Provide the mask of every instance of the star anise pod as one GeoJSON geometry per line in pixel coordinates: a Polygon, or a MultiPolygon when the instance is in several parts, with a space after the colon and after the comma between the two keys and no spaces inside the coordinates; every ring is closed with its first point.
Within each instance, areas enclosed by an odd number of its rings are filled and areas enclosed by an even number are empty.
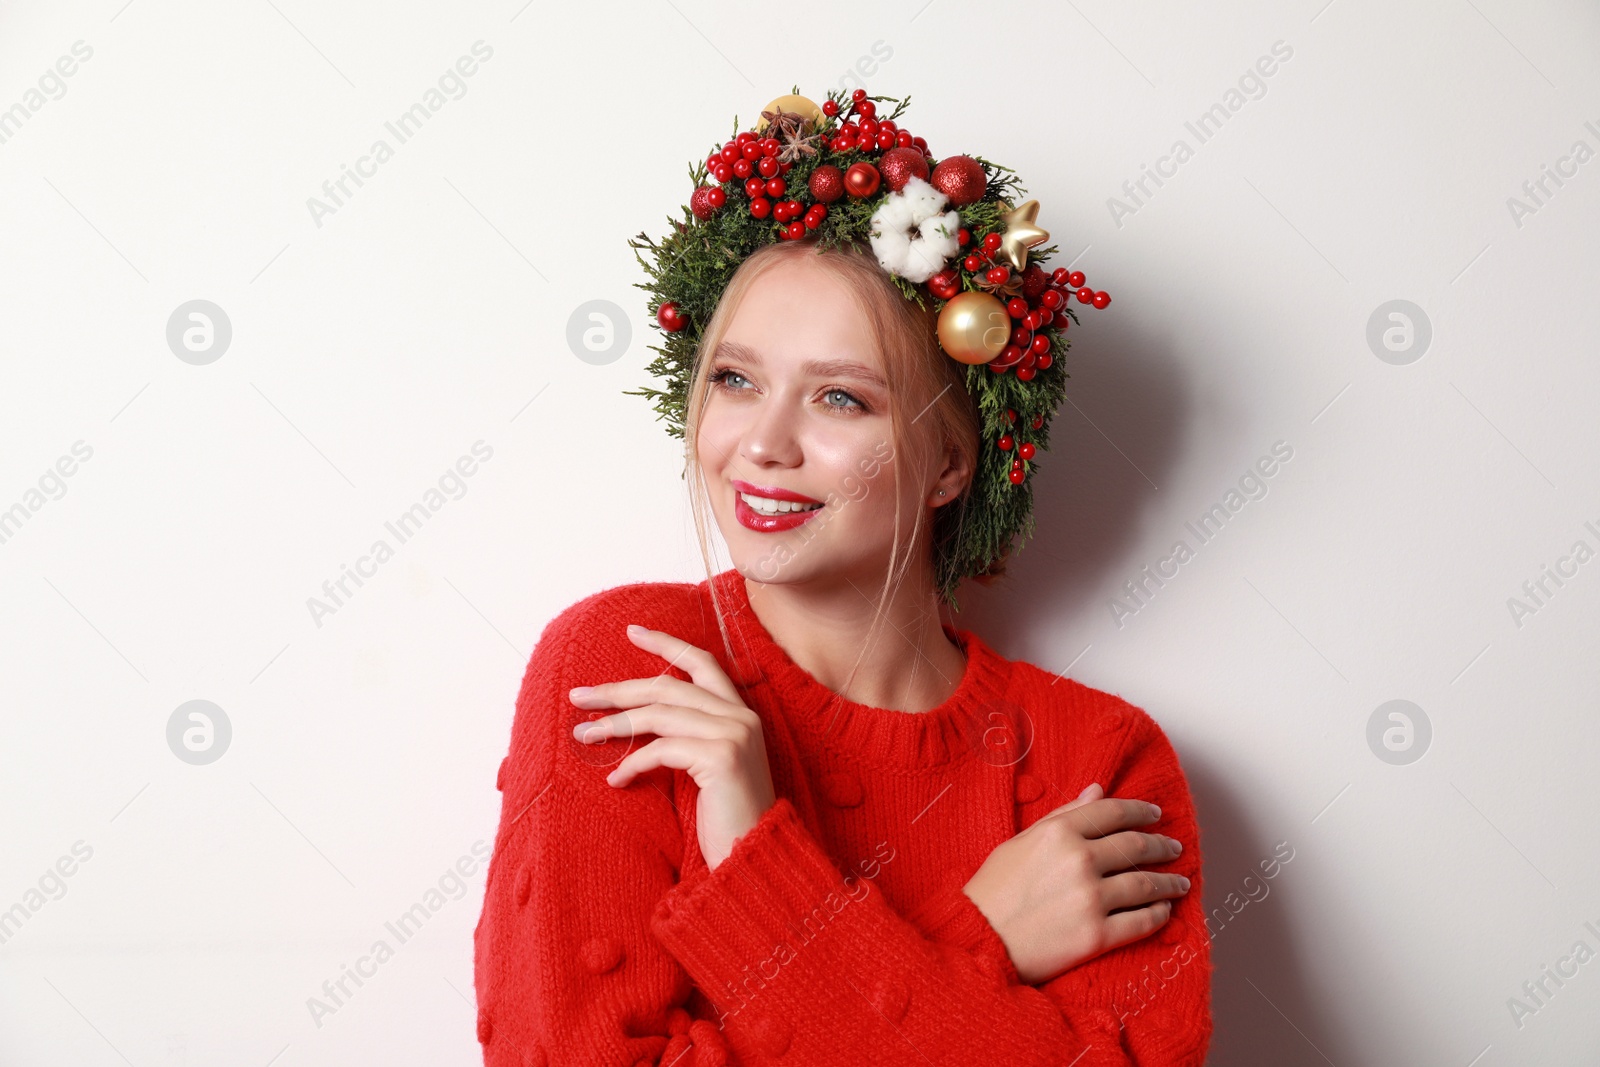
{"type": "Polygon", "coordinates": [[[813,118],[797,113],[780,110],[774,111],[763,111],[761,116],[767,123],[766,135],[780,139],[780,149],[777,157],[780,162],[793,163],[799,161],[804,155],[815,155],[818,150],[815,144],[819,137],[813,118]]]}
{"type": "Polygon", "coordinates": [[[770,126],[774,127],[781,133],[787,133],[792,130],[800,130],[807,120],[804,116],[798,113],[784,111],[780,109],[775,111],[762,111],[761,116],[770,126]]]}
{"type": "Polygon", "coordinates": [[[803,125],[796,130],[782,130],[784,141],[777,155],[779,162],[795,163],[805,156],[816,155],[819,150],[815,143],[819,139],[819,134],[806,132],[808,126],[803,125]]]}

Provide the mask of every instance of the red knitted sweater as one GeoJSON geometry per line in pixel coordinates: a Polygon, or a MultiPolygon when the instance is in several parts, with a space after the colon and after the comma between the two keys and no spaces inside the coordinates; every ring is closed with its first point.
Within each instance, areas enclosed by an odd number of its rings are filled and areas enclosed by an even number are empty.
{"type": "Polygon", "coordinates": [[[583,599],[548,623],[526,668],[500,777],[502,812],[474,939],[479,1038],[487,1067],[567,1065],[907,1065],[995,1063],[1011,1067],[1202,1064],[1211,1034],[1209,936],[1203,920],[1199,831],[1185,776],[1163,731],[1143,710],[1109,694],[998,655],[970,631],[946,629],[968,657],[957,691],[936,709],[914,714],[846,702],[790,660],[752,612],[743,579],[731,568],[704,583],[630,583],[583,599]],[[1038,986],[1021,983],[1001,939],[961,888],[994,848],[1094,783],[1113,796],[1147,799],[1162,807],[1162,821],[1145,829],[1181,840],[1180,859],[1156,868],[1185,874],[1193,884],[1159,932],[1090,960],[1038,986]],[[660,674],[665,662],[626,639],[628,623],[666,631],[712,652],[761,720],[777,801],[713,872],[699,853],[694,822],[698,788],[686,772],[661,767],[618,789],[604,775],[650,736],[585,745],[571,735],[573,724],[607,714],[570,704],[570,687],[660,674]],[[712,611],[713,582],[735,647],[730,657],[712,611]]]}

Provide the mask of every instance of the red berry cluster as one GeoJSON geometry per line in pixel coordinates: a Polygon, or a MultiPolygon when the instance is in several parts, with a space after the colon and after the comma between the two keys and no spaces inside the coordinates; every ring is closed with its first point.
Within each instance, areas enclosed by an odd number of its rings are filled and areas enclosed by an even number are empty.
{"type": "Polygon", "coordinates": [[[728,204],[728,189],[740,190],[749,200],[749,210],[757,219],[776,218],[780,222],[789,222],[791,201],[780,198],[790,189],[784,176],[792,165],[778,161],[779,138],[764,138],[747,130],[706,157],[706,170],[717,183],[713,186],[701,186],[690,195],[690,209],[696,219],[708,219],[728,204]]]}
{"type": "MultiPolygon", "coordinates": [[[[704,221],[727,204],[731,190],[744,193],[749,215],[782,223],[781,239],[799,239],[820,226],[828,214],[828,205],[847,193],[858,198],[874,195],[880,187],[879,169],[864,160],[851,164],[846,172],[829,163],[814,169],[808,182],[809,203],[790,197],[786,175],[793,165],[777,158],[783,145],[778,138],[744,130],[706,158],[707,172],[718,184],[695,188],[689,204],[696,217],[704,221]]],[[[893,121],[876,119],[876,106],[861,88],[853,92],[850,119],[835,129],[826,145],[836,153],[889,151],[898,148],[914,149],[925,161],[928,157],[927,141],[899,128],[893,121]]],[[[830,97],[821,107],[830,120],[840,115],[839,103],[830,97]]]]}
{"type": "MultiPolygon", "coordinates": [[[[1012,432],[1007,432],[996,440],[996,446],[1002,451],[1010,451],[1015,447],[1016,451],[1009,473],[1009,480],[1014,484],[1021,484],[1026,478],[1026,461],[1032,460],[1036,453],[1036,446],[1030,441],[1015,442],[1012,432]]],[[[1043,416],[1036,415],[1030,421],[1030,425],[1033,430],[1040,430],[1043,426],[1043,416]]],[[[1015,410],[1008,408],[1006,412],[1008,424],[1015,425],[1017,417],[1015,410]]]]}
{"type": "MultiPolygon", "coordinates": [[[[851,117],[836,130],[828,145],[836,154],[851,151],[869,152],[876,151],[881,152],[898,147],[919,149],[927,158],[928,147],[925,139],[900,128],[891,120],[877,120],[875,103],[868,99],[865,89],[855,89],[851,98],[851,117]]],[[[839,103],[830,98],[821,105],[824,113],[831,118],[839,115],[839,103]]]]}
{"type": "MultiPolygon", "coordinates": [[[[996,374],[1014,370],[1019,381],[1028,381],[1052,364],[1050,329],[1065,330],[1071,320],[1061,311],[1072,294],[1081,302],[1102,309],[1110,304],[1109,294],[1088,289],[1083,272],[1059,268],[1049,274],[1038,265],[1029,263],[1018,284],[1009,287],[1020,292],[1005,303],[1014,324],[1012,334],[1003,351],[986,365],[996,374]]],[[[961,265],[970,273],[981,274],[981,283],[991,289],[1011,284],[1010,267],[993,263],[992,256],[1000,248],[999,234],[987,234],[976,251],[966,256],[961,265]]],[[[1016,451],[1007,477],[1014,486],[1024,482],[1037,447],[1030,441],[1018,441],[1010,430],[994,441],[1000,451],[1016,451]]],[[[960,291],[962,281],[952,268],[931,279],[927,284],[935,296],[945,299],[960,291]]],[[[1043,416],[1037,415],[1029,421],[1033,431],[1043,428],[1043,416]]],[[[1007,424],[1014,426],[1018,417],[1015,410],[1007,408],[1007,424]]],[[[958,236],[963,247],[969,243],[970,236],[964,228],[958,236]]]]}
{"type": "Polygon", "coordinates": [[[747,209],[753,217],[763,219],[771,217],[778,222],[788,224],[782,235],[787,238],[803,236],[807,229],[815,229],[826,215],[826,208],[818,203],[809,210],[794,199],[785,199],[789,186],[785,176],[793,164],[776,159],[782,145],[776,137],[763,137],[751,131],[743,131],[709,157],[707,163],[709,173],[720,185],[698,187],[691,196],[690,207],[698,219],[707,219],[726,204],[729,194],[722,184],[733,183],[727,188],[742,192],[747,199],[747,209]]]}

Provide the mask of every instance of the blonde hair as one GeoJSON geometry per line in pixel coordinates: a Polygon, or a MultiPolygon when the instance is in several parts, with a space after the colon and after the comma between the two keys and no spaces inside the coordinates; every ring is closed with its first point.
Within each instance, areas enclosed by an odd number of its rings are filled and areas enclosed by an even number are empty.
{"type": "MultiPolygon", "coordinates": [[[[685,434],[686,472],[694,472],[690,484],[691,508],[708,577],[713,576],[705,478],[697,456],[700,421],[706,403],[711,360],[743,300],[756,280],[776,265],[805,256],[843,282],[871,326],[872,336],[889,383],[893,479],[895,498],[894,543],[862,657],[876,635],[891,593],[899,588],[913,559],[911,552],[901,553],[900,470],[903,456],[918,470],[934,457],[954,450],[966,459],[971,475],[954,500],[937,508],[930,533],[932,574],[938,575],[938,556],[954,543],[967,511],[978,466],[980,425],[976,402],[965,386],[966,366],[948,357],[938,345],[935,312],[907,297],[878,263],[863,241],[825,248],[812,241],[781,241],[759,247],[736,268],[701,336],[686,397],[685,434]],[[919,432],[912,428],[926,419],[927,428],[919,432]]],[[[923,534],[923,507],[918,507],[905,541],[915,548],[923,534]]],[[[719,628],[732,656],[729,635],[714,583],[709,583],[719,628]]]]}

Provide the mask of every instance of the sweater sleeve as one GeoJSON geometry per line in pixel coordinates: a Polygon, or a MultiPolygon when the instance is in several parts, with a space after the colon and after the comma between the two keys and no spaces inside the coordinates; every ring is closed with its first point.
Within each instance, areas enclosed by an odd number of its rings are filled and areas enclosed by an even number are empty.
{"type": "Polygon", "coordinates": [[[652,936],[647,926],[655,904],[676,883],[682,856],[682,828],[672,801],[673,772],[661,769],[641,775],[625,790],[606,784],[605,775],[630,749],[624,739],[588,746],[571,737],[571,726],[600,714],[572,706],[566,694],[571,686],[656,674],[661,664],[609,632],[631,621],[652,622],[643,612],[619,619],[582,601],[548,625],[529,661],[517,701],[510,750],[500,769],[501,815],[474,943],[478,1030],[486,1067],[547,1067],[736,1064],[714,1022],[693,1015],[689,976],[652,936]]]}
{"type": "Polygon", "coordinates": [[[1182,922],[1183,940],[1159,933],[1101,956],[1036,987],[1021,982],[998,935],[965,893],[949,890],[918,910],[914,921],[898,915],[864,879],[848,884],[787,799],[781,797],[716,870],[669,890],[657,908],[653,929],[719,1010],[731,1044],[804,1063],[874,1062],[925,1066],[928,1062],[1002,1062],[1019,1065],[1073,1064],[1077,1067],[1199,1067],[1210,1036],[1209,959],[1204,929],[1199,927],[1199,850],[1186,786],[1160,731],[1127,715],[1130,727],[1111,786],[1113,795],[1139,795],[1163,806],[1163,821],[1155,828],[1185,842],[1185,857],[1167,867],[1188,874],[1194,885],[1166,927],[1182,922]],[[1134,999],[1131,991],[1138,981],[1150,985],[1146,967],[1162,976],[1163,988],[1134,999]]]}
{"type": "Polygon", "coordinates": [[[1159,725],[1144,711],[1118,698],[1101,722],[1119,724],[1108,764],[1072,787],[1073,796],[1091,781],[1101,781],[1110,797],[1139,799],[1155,803],[1163,810],[1160,821],[1141,830],[1178,839],[1184,848],[1177,859],[1144,869],[1184,875],[1191,881],[1188,893],[1174,899],[1171,916],[1155,933],[1072,968],[1040,986],[1060,1003],[1090,1004],[1115,1026],[1132,1063],[1200,1067],[1205,1061],[1213,1029],[1210,996],[1212,973],[1210,933],[1204,922],[1201,834],[1192,796],[1175,751],[1159,725]]]}

